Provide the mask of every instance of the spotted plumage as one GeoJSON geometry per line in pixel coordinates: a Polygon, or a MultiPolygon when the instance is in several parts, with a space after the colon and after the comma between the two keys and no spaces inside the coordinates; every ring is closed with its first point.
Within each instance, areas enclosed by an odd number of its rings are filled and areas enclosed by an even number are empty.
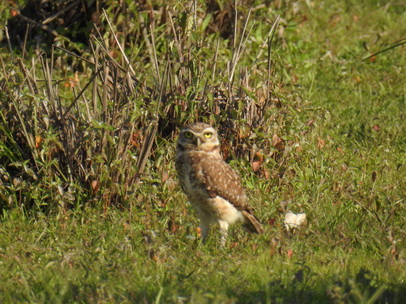
{"type": "Polygon", "coordinates": [[[181,187],[194,207],[200,220],[200,226],[203,239],[206,238],[209,232],[210,225],[217,223],[220,227],[222,245],[224,245],[226,240],[228,227],[235,222],[242,221],[247,229],[252,232],[263,233],[263,228],[253,214],[248,202],[247,197],[243,188],[239,177],[235,171],[224,161],[220,153],[220,144],[216,130],[208,124],[202,123],[193,123],[183,128],[180,132],[177,145],[176,166],[181,187]]]}

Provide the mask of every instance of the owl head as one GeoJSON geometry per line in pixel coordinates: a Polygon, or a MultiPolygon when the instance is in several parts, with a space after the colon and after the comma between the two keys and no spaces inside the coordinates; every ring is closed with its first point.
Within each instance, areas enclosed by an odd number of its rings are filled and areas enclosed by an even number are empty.
{"type": "Polygon", "coordinates": [[[177,146],[179,150],[194,150],[211,152],[214,151],[219,151],[220,147],[220,144],[217,131],[213,127],[208,124],[199,122],[190,124],[181,129],[178,139],[178,143],[177,146]]]}

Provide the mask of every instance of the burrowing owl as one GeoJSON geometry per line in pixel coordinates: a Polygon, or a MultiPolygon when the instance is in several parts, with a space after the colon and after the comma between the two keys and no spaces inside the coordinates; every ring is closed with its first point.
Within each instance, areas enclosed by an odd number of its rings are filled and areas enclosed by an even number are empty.
{"type": "Polygon", "coordinates": [[[194,123],[186,126],[180,132],[177,145],[176,163],[176,167],[180,182],[181,187],[194,207],[200,220],[200,227],[203,240],[207,237],[211,224],[218,223],[220,227],[221,237],[221,245],[225,245],[229,225],[238,221],[242,221],[244,225],[250,232],[254,232],[262,234],[264,230],[259,222],[252,213],[252,209],[248,205],[247,198],[238,175],[223,159],[220,153],[220,144],[216,130],[208,124],[202,123],[194,123]]]}

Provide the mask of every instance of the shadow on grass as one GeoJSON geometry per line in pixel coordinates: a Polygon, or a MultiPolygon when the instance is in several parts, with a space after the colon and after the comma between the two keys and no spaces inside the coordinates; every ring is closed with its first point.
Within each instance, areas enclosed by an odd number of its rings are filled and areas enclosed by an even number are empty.
{"type": "Polygon", "coordinates": [[[346,282],[337,281],[331,283],[327,280],[320,279],[313,284],[317,286],[308,286],[293,283],[288,285],[279,280],[273,280],[258,291],[243,291],[243,285],[240,289],[233,288],[229,288],[227,292],[228,298],[237,299],[237,303],[398,303],[402,303],[406,297],[406,287],[404,284],[388,286],[383,284],[376,287],[353,281],[351,279],[346,282]]]}

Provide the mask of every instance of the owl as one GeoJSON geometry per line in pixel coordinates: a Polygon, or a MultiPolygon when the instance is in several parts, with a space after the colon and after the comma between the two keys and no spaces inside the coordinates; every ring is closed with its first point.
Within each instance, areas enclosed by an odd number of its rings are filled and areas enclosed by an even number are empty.
{"type": "Polygon", "coordinates": [[[176,168],[178,175],[180,184],[189,201],[194,208],[200,221],[200,227],[203,240],[208,236],[211,224],[218,224],[220,228],[221,238],[221,244],[224,246],[226,242],[229,225],[239,221],[242,222],[248,231],[262,234],[264,231],[260,223],[254,215],[248,203],[247,197],[238,175],[223,159],[220,153],[220,144],[217,131],[211,126],[205,123],[192,123],[181,129],[177,143],[176,162],[176,168]]]}

